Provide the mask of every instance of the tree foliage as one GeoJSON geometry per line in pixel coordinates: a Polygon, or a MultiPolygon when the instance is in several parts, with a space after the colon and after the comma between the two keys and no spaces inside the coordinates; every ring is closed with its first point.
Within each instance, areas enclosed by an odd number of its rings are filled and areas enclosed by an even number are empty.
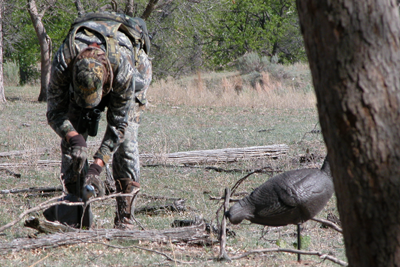
{"type": "Polygon", "coordinates": [[[224,66],[228,63],[249,52],[254,52],[271,57],[275,55],[280,59],[280,62],[295,62],[305,58],[302,39],[299,28],[295,2],[294,0],[250,0],[232,1],[225,0],[223,7],[219,12],[219,19],[214,26],[211,38],[212,42],[207,48],[215,64],[224,66]]]}
{"type": "MultiPolygon", "coordinates": [[[[154,78],[183,75],[201,70],[212,70],[224,68],[241,56],[249,52],[255,52],[263,56],[278,56],[280,62],[294,62],[305,58],[301,36],[299,32],[294,0],[243,0],[239,1],[225,0],[204,0],[200,1],[192,0],[151,0],[154,5],[155,9],[147,19],[147,26],[152,36],[152,47],[149,55],[153,58],[154,78]]],[[[40,47],[26,8],[26,0],[4,0],[7,4],[3,21],[5,42],[4,49],[4,61],[15,61],[20,65],[22,82],[28,82],[38,78],[37,67],[40,60],[40,47]]],[[[57,50],[67,33],[71,23],[78,15],[74,0],[64,1],[56,0],[53,7],[48,7],[43,16],[43,22],[52,41],[53,51],[57,50]]],[[[106,0],[81,0],[82,7],[87,12],[104,10],[125,13],[132,8],[127,6],[130,1],[122,0],[106,0]]],[[[150,0],[136,0],[133,4],[133,16],[141,16],[148,5],[150,0]]],[[[36,0],[39,10],[48,5],[49,1],[43,0],[36,0]]]]}

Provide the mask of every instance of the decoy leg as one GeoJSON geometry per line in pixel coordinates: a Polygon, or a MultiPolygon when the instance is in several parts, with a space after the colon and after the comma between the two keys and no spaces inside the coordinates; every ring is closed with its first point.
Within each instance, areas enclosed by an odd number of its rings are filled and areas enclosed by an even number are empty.
{"type": "MultiPolygon", "coordinates": [[[[301,238],[300,233],[301,229],[301,225],[299,222],[297,225],[297,236],[298,250],[301,250],[301,238]]],[[[302,254],[298,253],[298,262],[302,261],[301,260],[301,255],[302,254]]]]}

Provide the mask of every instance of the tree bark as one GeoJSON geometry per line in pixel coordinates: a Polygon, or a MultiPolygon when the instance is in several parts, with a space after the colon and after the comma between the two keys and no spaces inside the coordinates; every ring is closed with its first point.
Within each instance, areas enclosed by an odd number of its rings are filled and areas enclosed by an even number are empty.
{"type": "Polygon", "coordinates": [[[395,1],[359,0],[297,0],[300,22],[317,98],[319,117],[324,138],[329,152],[338,204],[338,208],[343,227],[346,251],[350,266],[400,266],[400,168],[400,90],[400,75],[399,12],[395,1]]]}
{"type": "Polygon", "coordinates": [[[37,101],[47,101],[47,90],[49,85],[50,77],[51,64],[52,50],[52,45],[51,38],[47,35],[46,30],[42,21],[42,16],[43,18],[44,10],[40,15],[38,12],[35,0],[28,0],[28,11],[30,15],[32,23],[38,38],[40,46],[41,52],[41,87],[39,96],[37,101]]]}
{"type": "Polygon", "coordinates": [[[76,0],[74,1],[78,14],[78,16],[80,16],[86,13],[85,12],[85,11],[82,4],[80,0],[76,0]]]}
{"type": "Polygon", "coordinates": [[[141,17],[143,20],[147,20],[150,16],[155,7],[158,2],[158,0],[149,0],[148,4],[147,4],[146,8],[143,13],[141,17]]]}
{"type": "Polygon", "coordinates": [[[4,86],[3,65],[3,30],[2,28],[3,20],[2,16],[3,12],[3,0],[0,0],[0,104],[5,103],[6,101],[4,90],[4,86]]]}
{"type": "Polygon", "coordinates": [[[134,17],[134,12],[135,10],[134,5],[134,1],[132,0],[128,0],[126,1],[125,14],[131,17],[134,17]]]}

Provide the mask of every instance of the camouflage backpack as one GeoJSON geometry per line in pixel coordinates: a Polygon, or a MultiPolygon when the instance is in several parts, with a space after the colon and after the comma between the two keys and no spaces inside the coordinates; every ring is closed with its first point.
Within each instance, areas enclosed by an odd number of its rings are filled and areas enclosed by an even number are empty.
{"type": "Polygon", "coordinates": [[[82,16],[77,18],[71,26],[69,37],[69,52],[72,57],[76,56],[73,43],[74,45],[75,36],[79,29],[84,28],[97,32],[103,37],[106,42],[107,49],[106,54],[109,59],[113,69],[116,70],[120,55],[115,50],[115,45],[117,41],[114,37],[116,36],[116,32],[119,31],[124,32],[131,41],[134,47],[135,62],[138,63],[137,53],[140,48],[143,48],[147,55],[149,54],[150,48],[150,40],[146,25],[143,19],[139,18],[133,18],[123,14],[112,12],[90,12],[92,13],[87,13],[82,16]]]}

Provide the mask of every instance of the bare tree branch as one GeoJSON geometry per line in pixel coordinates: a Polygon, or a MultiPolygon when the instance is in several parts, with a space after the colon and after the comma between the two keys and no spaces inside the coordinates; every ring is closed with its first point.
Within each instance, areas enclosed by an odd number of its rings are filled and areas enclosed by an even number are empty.
{"type": "Polygon", "coordinates": [[[26,250],[42,248],[53,248],[68,245],[95,242],[102,239],[111,240],[121,239],[128,240],[147,240],[153,242],[159,242],[163,243],[172,242],[174,243],[183,242],[191,244],[210,244],[209,234],[206,233],[204,224],[199,225],[161,230],[130,230],[110,229],[78,230],[75,232],[71,232],[50,234],[35,238],[21,238],[15,239],[10,242],[0,242],[0,254],[5,254],[12,251],[15,252],[26,250]]]}
{"type": "Polygon", "coordinates": [[[336,224],[328,220],[323,219],[319,218],[312,218],[311,220],[322,223],[323,224],[328,226],[337,231],[341,233],[343,233],[342,228],[340,227],[336,224]]]}

